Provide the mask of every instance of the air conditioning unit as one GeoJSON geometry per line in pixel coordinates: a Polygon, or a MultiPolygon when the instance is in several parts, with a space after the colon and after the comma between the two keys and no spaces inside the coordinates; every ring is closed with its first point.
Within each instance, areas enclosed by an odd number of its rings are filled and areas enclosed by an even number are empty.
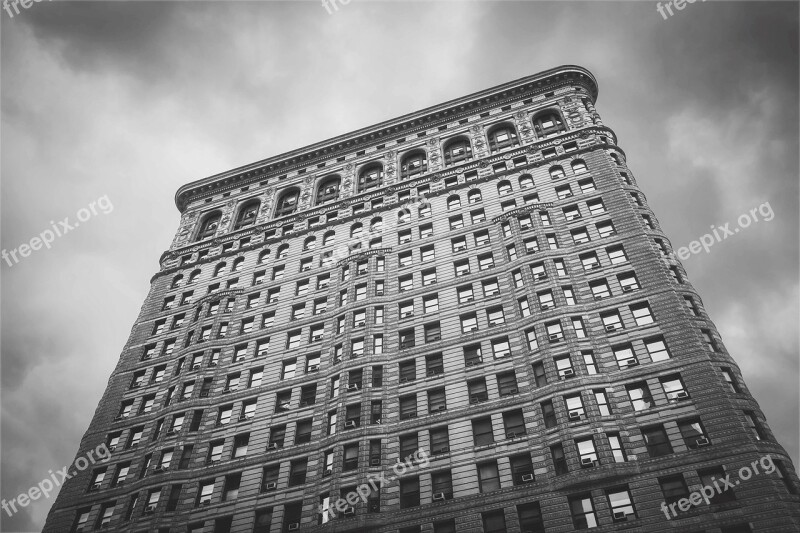
{"type": "Polygon", "coordinates": [[[599,263],[593,263],[590,268],[593,270],[595,269],[599,269],[603,266],[599,263]]]}
{"type": "Polygon", "coordinates": [[[700,447],[701,446],[706,446],[710,444],[710,442],[707,438],[703,437],[696,439],[696,445],[700,447]]]}
{"type": "Polygon", "coordinates": [[[575,376],[575,373],[573,369],[567,369],[563,371],[562,376],[565,379],[571,378],[575,376]]]}
{"type": "Polygon", "coordinates": [[[631,292],[634,290],[632,286],[623,286],[622,289],[623,292],[631,292]]]}
{"type": "Polygon", "coordinates": [[[535,279],[538,280],[546,279],[548,277],[546,273],[542,272],[543,273],[538,273],[535,275],[535,279]]]}
{"type": "Polygon", "coordinates": [[[356,383],[352,383],[348,385],[348,390],[351,391],[356,391],[360,389],[360,384],[356,383]]]}
{"type": "Polygon", "coordinates": [[[680,391],[675,394],[674,399],[677,400],[687,399],[689,397],[687,392],[685,391],[680,391]]]}
{"type": "Polygon", "coordinates": [[[480,395],[475,394],[477,395],[471,395],[470,398],[470,403],[475,404],[479,403],[486,400],[480,395]]]}
{"type": "Polygon", "coordinates": [[[605,330],[608,332],[612,332],[616,330],[616,326],[614,324],[610,324],[605,326],[605,330]]]}
{"type": "Polygon", "coordinates": [[[551,342],[555,342],[560,340],[561,337],[557,334],[549,334],[549,336],[548,337],[551,342]]]}
{"type": "Polygon", "coordinates": [[[381,466],[381,459],[377,458],[374,458],[370,459],[370,466],[381,466]]]}
{"type": "Polygon", "coordinates": [[[580,412],[578,411],[569,411],[568,416],[569,420],[580,420],[581,416],[580,412]]]}
{"type": "Polygon", "coordinates": [[[590,467],[594,466],[594,460],[591,458],[587,457],[581,459],[581,466],[584,467],[590,467]]]}
{"type": "Polygon", "coordinates": [[[345,427],[346,429],[350,429],[358,427],[355,421],[353,421],[351,420],[346,422],[345,427]]]}
{"type": "Polygon", "coordinates": [[[445,494],[442,492],[437,493],[433,494],[433,501],[442,501],[446,499],[445,494]]]}
{"type": "Polygon", "coordinates": [[[449,446],[443,446],[437,450],[437,453],[448,453],[450,450],[449,446]]]}
{"type": "Polygon", "coordinates": [[[270,482],[265,485],[265,490],[273,490],[277,488],[277,482],[270,482]]]}
{"type": "Polygon", "coordinates": [[[507,438],[509,439],[513,439],[518,437],[519,435],[515,432],[508,432],[507,434],[507,438]]]}
{"type": "Polygon", "coordinates": [[[614,521],[625,521],[627,520],[627,516],[625,512],[621,511],[617,512],[614,512],[613,517],[614,521]]]}
{"type": "Polygon", "coordinates": [[[628,367],[637,366],[638,364],[638,362],[635,358],[631,358],[624,361],[625,366],[628,367]]]}
{"type": "Polygon", "coordinates": [[[115,446],[108,446],[108,450],[112,452],[116,450],[117,447],[115,446]]]}
{"type": "Polygon", "coordinates": [[[308,368],[307,372],[313,372],[318,371],[319,367],[319,365],[313,364],[314,365],[309,365],[308,368]]]}
{"type": "Polygon", "coordinates": [[[512,388],[505,392],[506,395],[511,395],[519,393],[518,388],[512,388]]]}
{"type": "Polygon", "coordinates": [[[444,411],[447,409],[446,406],[447,405],[439,405],[432,411],[444,411]]]}
{"type": "Polygon", "coordinates": [[[116,486],[121,486],[125,484],[125,480],[123,479],[121,479],[117,481],[116,486]]]}
{"type": "Polygon", "coordinates": [[[268,451],[274,451],[279,449],[277,448],[279,448],[277,443],[270,443],[267,448],[268,451]]]}
{"type": "Polygon", "coordinates": [[[534,474],[523,474],[521,478],[523,482],[530,482],[534,481],[534,474]]]}
{"type": "Polygon", "coordinates": [[[413,316],[413,312],[403,312],[405,313],[401,313],[400,316],[401,319],[406,318],[413,316]]]}
{"type": "Polygon", "coordinates": [[[464,334],[479,330],[477,326],[472,326],[469,328],[464,330],[464,334]]]}
{"type": "Polygon", "coordinates": [[[201,505],[206,506],[210,505],[211,502],[209,498],[208,500],[203,500],[201,501],[201,505]]]}
{"type": "Polygon", "coordinates": [[[361,327],[365,325],[365,321],[359,321],[354,323],[353,327],[361,327]]]}
{"type": "Polygon", "coordinates": [[[414,379],[405,377],[400,379],[400,384],[404,384],[409,383],[413,381],[413,380],[414,379]]]}
{"type": "Polygon", "coordinates": [[[545,310],[549,308],[550,306],[550,304],[549,304],[544,303],[540,305],[542,310],[545,310]]]}
{"type": "Polygon", "coordinates": [[[405,419],[412,419],[417,417],[417,412],[411,412],[400,418],[405,419]]]}
{"type": "Polygon", "coordinates": [[[344,510],[343,515],[349,516],[355,514],[355,510],[353,507],[349,507],[344,510]]]}
{"type": "Polygon", "coordinates": [[[427,338],[427,342],[433,342],[441,340],[441,336],[440,335],[436,335],[434,336],[433,336],[428,339],[427,338]]]}
{"type": "Polygon", "coordinates": [[[430,370],[427,372],[427,376],[432,377],[440,374],[441,373],[435,370],[430,370]]]}
{"type": "Polygon", "coordinates": [[[239,421],[245,421],[250,419],[250,417],[249,416],[245,414],[241,414],[239,417],[239,421]]]}
{"type": "Polygon", "coordinates": [[[213,362],[209,362],[208,366],[211,368],[216,367],[218,363],[211,361],[213,362]]]}
{"type": "Polygon", "coordinates": [[[290,523],[288,527],[289,532],[290,531],[299,530],[300,526],[300,523],[294,522],[296,523],[290,523]]]}

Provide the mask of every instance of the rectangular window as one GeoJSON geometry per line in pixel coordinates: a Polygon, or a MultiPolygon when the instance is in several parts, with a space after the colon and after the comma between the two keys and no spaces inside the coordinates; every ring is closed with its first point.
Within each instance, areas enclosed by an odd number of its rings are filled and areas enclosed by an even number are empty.
{"type": "Polygon", "coordinates": [[[472,420],[472,428],[474,444],[476,446],[490,445],[489,444],[495,443],[493,434],[491,418],[489,416],[472,420]]]}
{"type": "Polygon", "coordinates": [[[627,385],[626,389],[634,411],[640,411],[648,409],[654,406],[655,404],[651,395],[648,387],[645,382],[638,382],[627,385]]]}
{"type": "Polygon", "coordinates": [[[551,455],[554,465],[555,472],[557,476],[566,474],[569,471],[562,444],[557,444],[550,447],[551,455]]]}
{"type": "Polygon", "coordinates": [[[542,412],[545,428],[552,428],[558,425],[556,416],[552,400],[548,400],[540,404],[542,412]]]}
{"type": "Polygon", "coordinates": [[[636,518],[636,514],[632,499],[631,494],[627,486],[605,490],[611,512],[614,521],[624,521],[629,519],[629,517],[636,518]]]}
{"type": "Polygon", "coordinates": [[[670,358],[670,356],[663,338],[659,337],[653,339],[645,340],[645,346],[652,361],[655,362],[666,360],[670,358]]]}
{"type": "Polygon", "coordinates": [[[597,518],[594,510],[590,492],[589,493],[569,497],[568,499],[574,527],[579,530],[594,528],[598,526],[597,518]]]}
{"type": "Polygon", "coordinates": [[[651,457],[657,457],[671,454],[673,450],[666,432],[662,424],[641,429],[650,458],[651,457]]]}
{"type": "Polygon", "coordinates": [[[684,498],[688,498],[690,494],[684,478],[682,474],[678,474],[670,476],[658,478],[659,483],[666,505],[673,504],[684,498]]]}
{"type": "Polygon", "coordinates": [[[478,463],[477,467],[479,478],[480,493],[485,493],[495,491],[501,488],[498,468],[496,460],[478,463]]]}
{"type": "Polygon", "coordinates": [[[699,418],[693,418],[678,422],[678,427],[686,446],[690,449],[695,449],[710,445],[710,442],[706,432],[699,418]]]}
{"type": "Polygon", "coordinates": [[[535,380],[537,387],[541,387],[547,385],[548,382],[544,366],[542,362],[536,362],[538,363],[533,363],[532,368],[533,368],[535,380]]]}
{"type": "Polygon", "coordinates": [[[604,389],[600,389],[598,390],[594,390],[593,393],[598,406],[599,411],[601,416],[608,416],[612,414],[612,410],[606,393],[604,389]]]}
{"type": "Polygon", "coordinates": [[[620,435],[616,433],[608,433],[607,436],[614,460],[618,463],[627,461],[627,457],[623,448],[620,435]]]}
{"type": "Polygon", "coordinates": [[[635,321],[638,326],[648,325],[654,322],[652,313],[648,304],[646,302],[644,303],[638,304],[630,306],[630,309],[633,315],[635,321]]]}

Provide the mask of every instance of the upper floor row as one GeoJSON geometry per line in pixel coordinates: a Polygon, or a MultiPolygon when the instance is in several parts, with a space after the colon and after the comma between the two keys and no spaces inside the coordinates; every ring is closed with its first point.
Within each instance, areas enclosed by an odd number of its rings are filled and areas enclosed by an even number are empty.
{"type": "MultiPolygon", "coordinates": [[[[404,181],[429,172],[429,158],[438,158],[438,147],[429,149],[424,145],[411,148],[395,156],[396,161],[390,161],[385,157],[380,160],[367,161],[357,166],[355,174],[355,193],[364,193],[384,186],[388,168],[400,168],[399,179],[404,181]]],[[[473,159],[473,144],[485,142],[491,154],[520,145],[516,125],[510,121],[504,121],[487,128],[485,141],[465,134],[460,134],[442,141],[441,151],[446,167],[473,159]]],[[[312,190],[311,206],[315,207],[341,200],[342,185],[347,179],[342,172],[333,172],[318,179],[312,190]]],[[[276,200],[266,218],[275,219],[291,215],[298,211],[303,191],[301,185],[288,185],[277,192],[276,200]]],[[[265,218],[261,212],[265,207],[259,197],[241,200],[237,207],[230,227],[224,229],[234,231],[248,227],[265,218]]],[[[548,138],[567,131],[567,126],[559,111],[549,108],[534,115],[532,121],[537,138],[548,138]]],[[[204,213],[196,227],[192,240],[197,241],[215,236],[223,218],[223,210],[214,208],[210,212],[204,213]]]]}

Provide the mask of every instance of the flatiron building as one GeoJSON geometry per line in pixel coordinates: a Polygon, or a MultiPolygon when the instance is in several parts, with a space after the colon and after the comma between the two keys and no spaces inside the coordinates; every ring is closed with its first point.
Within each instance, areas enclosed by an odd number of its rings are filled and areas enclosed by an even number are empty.
{"type": "Polygon", "coordinates": [[[421,532],[568,532],[573,530],[730,533],[800,531],[799,482],[790,458],[776,440],[661,227],[614,134],[596,112],[597,84],[590,71],[565,65],[185,185],[175,194],[181,221],[170,248],[162,254],[147,297],[77,454],[107,444],[112,458],[76,474],[62,489],[44,527],[45,533],[105,530],[136,533],[421,532]]]}

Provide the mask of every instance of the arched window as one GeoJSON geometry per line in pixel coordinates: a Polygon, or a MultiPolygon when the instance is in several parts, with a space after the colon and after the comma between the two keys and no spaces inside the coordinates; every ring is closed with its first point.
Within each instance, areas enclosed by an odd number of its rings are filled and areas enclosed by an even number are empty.
{"type": "Polygon", "coordinates": [[[200,275],[201,274],[201,270],[197,269],[190,274],[189,280],[188,278],[188,283],[194,283],[200,275]]]}
{"type": "Polygon", "coordinates": [[[509,181],[505,180],[499,182],[497,186],[498,194],[501,196],[509,194],[513,191],[512,187],[509,181]]]}
{"type": "Polygon", "coordinates": [[[516,130],[511,124],[502,124],[495,127],[488,134],[489,143],[491,152],[495,152],[502,149],[519,145],[518,144],[516,130]]]}
{"type": "Polygon", "coordinates": [[[448,198],[447,202],[448,210],[456,209],[461,207],[460,197],[457,195],[453,195],[448,198]]]}
{"type": "Polygon", "coordinates": [[[183,279],[183,275],[179,274],[180,275],[175,276],[171,284],[171,288],[175,288],[179,287],[183,279]]]}
{"type": "Polygon", "coordinates": [[[260,205],[260,200],[252,200],[243,204],[238,213],[234,229],[238,229],[249,226],[254,224],[257,217],[260,205]]]}
{"type": "Polygon", "coordinates": [[[557,165],[550,168],[549,171],[551,178],[555,180],[556,179],[564,178],[565,177],[565,173],[563,167],[559,165],[557,165]]]}
{"type": "Polygon", "coordinates": [[[358,190],[361,192],[379,187],[383,184],[383,166],[379,163],[374,163],[364,167],[359,174],[358,183],[358,190]]]}
{"type": "Polygon", "coordinates": [[[339,196],[341,180],[339,176],[331,176],[324,179],[320,184],[317,190],[316,201],[316,205],[320,205],[332,201],[338,200],[339,196]]]}
{"type": "Polygon", "coordinates": [[[234,261],[232,267],[232,272],[237,272],[241,270],[244,262],[244,257],[240,257],[235,260],[234,261]]]}
{"type": "Polygon", "coordinates": [[[299,196],[299,189],[295,188],[291,188],[281,193],[278,199],[276,206],[274,218],[277,218],[289,215],[295,212],[297,208],[299,196]]]}
{"type": "Polygon", "coordinates": [[[380,217],[376,217],[371,221],[370,230],[371,233],[377,233],[382,231],[383,227],[383,219],[380,217]]]}
{"type": "Polygon", "coordinates": [[[363,226],[360,222],[355,224],[351,226],[350,234],[350,238],[356,238],[360,236],[362,234],[363,226]]]}
{"type": "Polygon", "coordinates": [[[303,251],[307,251],[312,250],[316,248],[316,237],[312,236],[310,236],[304,241],[303,250],[303,251]]]}
{"type": "Polygon", "coordinates": [[[567,130],[559,114],[553,111],[546,111],[536,115],[533,120],[534,129],[538,138],[546,138],[554,136],[566,131],[567,130]]]}
{"type": "Polygon", "coordinates": [[[323,246],[327,246],[333,244],[335,241],[335,232],[333,231],[329,231],[324,234],[323,239],[323,246]]]}
{"type": "Polygon", "coordinates": [[[279,260],[286,259],[288,256],[289,249],[289,245],[287,244],[281,244],[277,250],[277,252],[276,259],[279,260]]]}
{"type": "Polygon", "coordinates": [[[468,192],[468,200],[469,204],[473,204],[482,201],[482,195],[480,190],[478,189],[474,189],[468,192]]]}
{"type": "Polygon", "coordinates": [[[271,249],[266,249],[262,251],[261,251],[258,257],[258,263],[261,264],[266,262],[269,258],[271,253],[271,249]]]}
{"type": "Polygon", "coordinates": [[[574,174],[581,174],[587,172],[587,168],[585,162],[582,160],[578,159],[578,160],[573,161],[571,165],[574,174]]]}
{"type": "Polygon", "coordinates": [[[611,153],[610,155],[612,159],[617,166],[621,166],[621,162],[619,156],[615,153],[611,153]]]}
{"type": "Polygon", "coordinates": [[[519,184],[521,189],[533,188],[534,184],[532,176],[529,174],[523,174],[519,179],[519,184]]]}
{"type": "Polygon", "coordinates": [[[403,157],[401,161],[401,179],[408,179],[412,177],[423,173],[427,171],[427,157],[424,150],[414,150],[403,157]]]}
{"type": "Polygon", "coordinates": [[[472,154],[471,146],[467,137],[457,137],[446,142],[444,146],[444,154],[446,166],[452,164],[462,161],[470,159],[472,154]]]}
{"type": "Polygon", "coordinates": [[[199,241],[214,236],[219,225],[221,217],[221,214],[218,210],[209,214],[202,220],[196,240],[199,241]]]}
{"type": "Polygon", "coordinates": [[[407,209],[403,209],[398,212],[398,224],[404,224],[409,222],[410,220],[410,213],[407,209]]]}
{"type": "Polygon", "coordinates": [[[216,277],[222,274],[223,273],[227,263],[223,262],[218,264],[215,268],[214,273],[214,277],[216,277]]]}
{"type": "Polygon", "coordinates": [[[418,218],[423,219],[431,216],[431,207],[429,203],[426,203],[421,205],[418,209],[418,218]]]}

